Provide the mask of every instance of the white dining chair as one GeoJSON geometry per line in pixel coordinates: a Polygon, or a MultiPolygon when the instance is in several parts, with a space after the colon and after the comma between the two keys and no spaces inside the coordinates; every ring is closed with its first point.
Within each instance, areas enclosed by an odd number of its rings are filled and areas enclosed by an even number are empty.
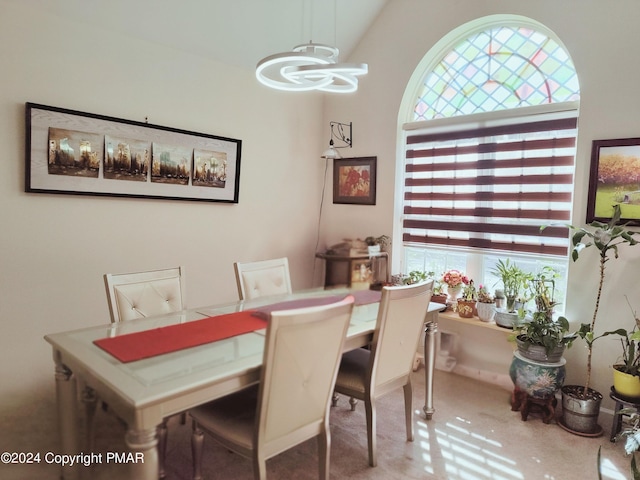
{"type": "Polygon", "coordinates": [[[180,311],[185,308],[185,293],[184,266],[166,269],[124,274],[105,274],[104,278],[111,321],[115,323],[130,320],[180,311]]]}
{"type": "MultiPolygon", "coordinates": [[[[373,467],[377,466],[376,449],[376,399],[400,387],[404,390],[405,417],[407,441],[413,441],[412,390],[410,376],[416,350],[420,337],[433,289],[433,280],[412,285],[392,287],[383,287],[376,325],[370,349],[360,348],[343,354],[336,382],[332,405],[337,405],[338,394],[343,394],[365,402],[368,444],[369,465],[373,467]]],[[[355,401],[351,401],[351,409],[355,410],[355,401]]]]}
{"type": "MultiPolygon", "coordinates": [[[[185,284],[184,267],[179,267],[133,273],[115,274],[104,274],[104,280],[111,321],[115,323],[177,312],[186,308],[185,301],[185,284]]],[[[160,478],[164,478],[164,467],[166,454],[168,426],[166,418],[158,428],[158,453],[160,478]]],[[[182,424],[186,423],[186,413],[180,414],[182,424]]],[[[103,409],[108,409],[108,405],[103,402],[103,409]]]]}
{"type": "Polygon", "coordinates": [[[255,479],[265,480],[266,476],[266,460],[311,438],[317,437],[319,464],[319,479],[329,479],[330,449],[329,413],[332,392],[354,301],[351,295],[338,302],[327,305],[272,312],[267,328],[260,383],[190,410],[190,414],[194,421],[192,440],[194,480],[202,479],[202,452],[205,432],[226,448],[252,460],[255,479]]]}
{"type": "Polygon", "coordinates": [[[267,296],[281,294],[292,293],[288,259],[284,257],[280,258],[260,261],[242,263],[238,262],[234,263],[234,267],[239,296],[240,300],[252,299],[267,296]]]}

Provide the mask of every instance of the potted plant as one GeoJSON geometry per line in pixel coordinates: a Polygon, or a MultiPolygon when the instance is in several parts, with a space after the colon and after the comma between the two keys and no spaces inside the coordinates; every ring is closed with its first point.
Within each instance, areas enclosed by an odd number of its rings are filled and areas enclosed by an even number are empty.
{"type": "Polygon", "coordinates": [[[514,337],[519,351],[521,355],[532,360],[540,362],[548,362],[552,363],[557,362],[561,359],[565,348],[571,346],[572,342],[579,336],[575,333],[570,333],[570,325],[568,321],[565,317],[561,316],[554,320],[549,318],[542,312],[534,312],[532,320],[519,325],[514,331],[514,337]]]}
{"type": "Polygon", "coordinates": [[[434,280],[434,284],[433,291],[431,299],[431,302],[440,303],[446,305],[447,301],[447,295],[444,291],[443,282],[440,280],[434,280]]]}
{"type": "Polygon", "coordinates": [[[469,283],[468,277],[458,270],[452,269],[445,272],[442,277],[441,281],[446,284],[448,297],[448,302],[454,303],[460,295],[462,291],[463,286],[469,283]]]}
{"type": "Polygon", "coordinates": [[[364,241],[367,245],[369,255],[374,255],[386,250],[390,242],[390,237],[386,235],[382,235],[377,237],[371,236],[365,237],[364,241]]]}
{"type": "MultiPolygon", "coordinates": [[[[619,410],[615,415],[629,415],[629,420],[625,427],[615,438],[616,442],[623,439],[625,440],[625,453],[631,457],[630,468],[631,479],[636,480],[640,480],[640,469],[637,464],[635,455],[640,449],[640,414],[634,407],[630,407],[619,410]]],[[[601,446],[598,450],[598,457],[597,461],[598,469],[598,478],[602,480],[601,446]]]]}
{"type": "Polygon", "coordinates": [[[480,285],[478,289],[477,298],[477,302],[476,307],[478,316],[482,321],[489,322],[493,319],[495,308],[495,300],[493,296],[489,293],[485,285],[480,285]]]}
{"type": "Polygon", "coordinates": [[[504,261],[500,259],[493,269],[491,273],[501,280],[503,287],[502,291],[506,299],[506,308],[496,308],[494,317],[497,325],[509,328],[513,328],[513,326],[518,324],[519,316],[516,306],[516,301],[521,294],[527,284],[527,274],[508,258],[504,261]]]}
{"type": "Polygon", "coordinates": [[[477,292],[476,291],[473,280],[469,280],[467,284],[465,284],[462,290],[462,295],[457,301],[457,311],[459,316],[463,318],[472,318],[475,312],[477,292]]]}
{"type": "Polygon", "coordinates": [[[619,335],[622,349],[621,361],[613,365],[613,382],[614,390],[619,394],[625,397],[640,399],[640,329],[640,320],[632,309],[635,322],[633,328],[629,331],[623,328],[603,334],[603,335],[614,334],[619,335]]]}
{"type": "Polygon", "coordinates": [[[575,232],[572,237],[572,261],[577,261],[584,249],[594,246],[598,251],[599,280],[595,298],[595,305],[592,318],[590,323],[583,323],[577,333],[587,343],[586,380],[584,385],[566,385],[562,387],[562,416],[560,425],[567,430],[578,435],[593,436],[602,430],[597,423],[602,394],[590,387],[592,368],[592,358],[594,341],[610,333],[596,336],[595,329],[598,312],[605,279],[605,267],[610,258],[619,258],[619,246],[626,244],[632,246],[639,242],[632,236],[636,233],[626,229],[626,224],[618,225],[621,217],[621,210],[619,205],[615,205],[612,217],[608,223],[594,221],[589,224],[589,228],[580,228],[568,225],[575,232]]]}
{"type": "Polygon", "coordinates": [[[577,333],[569,333],[570,325],[566,317],[553,318],[553,310],[556,304],[554,300],[555,280],[557,273],[550,267],[546,266],[534,278],[530,283],[530,290],[536,307],[531,321],[523,323],[515,328],[513,337],[522,356],[540,362],[558,362],[562,357],[565,348],[570,346],[574,340],[578,337],[577,333]]]}

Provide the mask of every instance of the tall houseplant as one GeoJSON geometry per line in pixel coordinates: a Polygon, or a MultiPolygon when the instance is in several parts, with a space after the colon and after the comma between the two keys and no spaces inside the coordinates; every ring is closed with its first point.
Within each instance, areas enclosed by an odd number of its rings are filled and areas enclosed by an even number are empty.
{"type": "Polygon", "coordinates": [[[595,329],[598,312],[605,279],[606,264],[612,257],[618,259],[619,255],[619,246],[626,244],[632,246],[638,243],[633,236],[636,232],[628,231],[626,224],[618,225],[621,217],[621,210],[619,205],[615,205],[612,217],[608,223],[594,221],[589,224],[589,228],[581,228],[569,226],[574,232],[572,239],[573,246],[571,255],[574,262],[578,260],[582,251],[587,248],[593,246],[598,250],[599,280],[595,301],[595,306],[590,323],[583,323],[577,333],[587,344],[586,380],[583,386],[566,386],[562,388],[563,398],[563,425],[573,432],[580,434],[594,434],[593,430],[598,428],[597,423],[597,414],[602,397],[600,393],[590,388],[592,369],[592,356],[594,343],[597,339],[611,333],[595,336],[595,329]],[[583,402],[583,406],[592,413],[587,414],[583,411],[577,412],[569,407],[574,404],[583,402]],[[575,401],[565,400],[565,395],[575,401]],[[583,420],[573,421],[579,418],[583,420]]]}

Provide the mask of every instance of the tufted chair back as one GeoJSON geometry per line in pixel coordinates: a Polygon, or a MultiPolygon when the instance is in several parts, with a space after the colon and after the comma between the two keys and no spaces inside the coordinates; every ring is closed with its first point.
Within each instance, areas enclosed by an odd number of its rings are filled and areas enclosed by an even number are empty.
{"type": "Polygon", "coordinates": [[[126,274],[105,274],[104,279],[111,318],[112,322],[126,321],[145,317],[170,313],[185,309],[184,267],[177,267],[168,269],[126,274]]]}
{"type": "Polygon", "coordinates": [[[276,259],[247,263],[234,263],[238,291],[240,300],[245,300],[257,298],[265,296],[292,293],[292,289],[289,270],[288,259],[286,257],[276,259]]]}

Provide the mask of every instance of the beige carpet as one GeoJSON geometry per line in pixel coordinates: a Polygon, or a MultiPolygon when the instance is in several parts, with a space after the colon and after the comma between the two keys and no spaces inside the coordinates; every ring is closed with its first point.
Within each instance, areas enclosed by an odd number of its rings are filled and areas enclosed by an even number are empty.
{"type": "MultiPolygon", "coordinates": [[[[331,413],[332,440],[331,457],[331,478],[376,479],[441,479],[460,480],[477,479],[514,480],[545,479],[550,480],[597,479],[596,454],[601,445],[605,479],[627,480],[629,460],[625,455],[621,444],[612,444],[609,440],[611,415],[602,414],[599,419],[605,434],[598,438],[585,438],[568,433],[555,424],[546,424],[532,414],[526,422],[522,421],[519,413],[510,411],[510,393],[504,389],[453,374],[437,371],[435,383],[435,415],[431,421],[425,421],[421,413],[424,400],[424,369],[414,373],[414,407],[417,413],[415,423],[415,442],[405,442],[402,391],[394,392],[383,398],[378,409],[378,468],[369,468],[367,458],[366,431],[363,406],[359,405],[357,412],[350,412],[347,398],[343,397],[331,413]]],[[[309,441],[266,462],[269,479],[318,479],[316,441],[309,441]]],[[[252,479],[251,462],[217,446],[210,438],[205,437],[204,474],[208,479],[252,479]]],[[[167,460],[167,480],[185,480],[191,478],[190,424],[182,425],[172,418],[169,435],[169,448],[167,460]]],[[[99,411],[97,449],[101,451],[123,451],[122,427],[111,417],[99,411]]],[[[122,478],[123,472],[110,470],[103,465],[84,472],[91,480],[122,478]]]]}

